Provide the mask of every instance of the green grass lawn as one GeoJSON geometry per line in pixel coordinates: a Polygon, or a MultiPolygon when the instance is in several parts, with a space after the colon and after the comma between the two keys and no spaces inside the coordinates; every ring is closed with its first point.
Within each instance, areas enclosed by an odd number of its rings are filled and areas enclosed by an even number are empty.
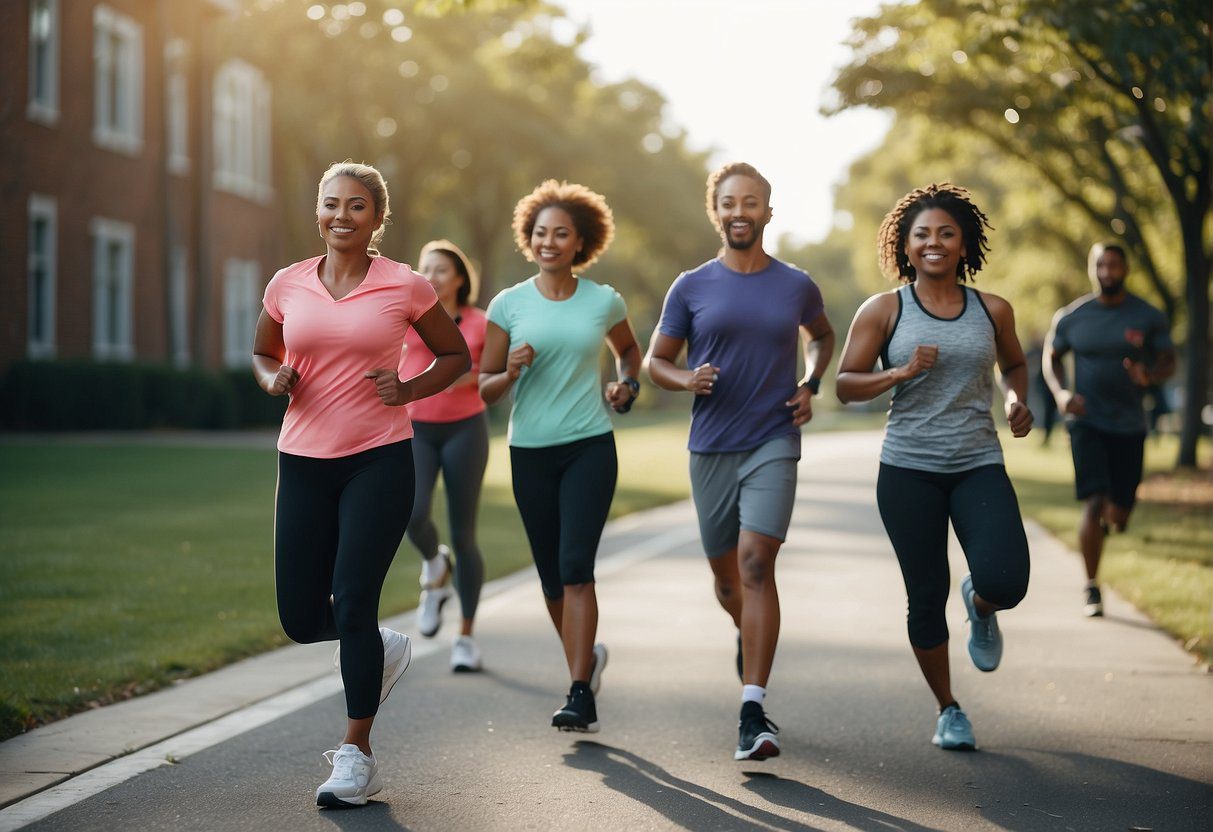
{"type": "MultiPolygon", "coordinates": [[[[272,563],[272,514],[276,471],[275,451],[66,442],[49,437],[35,442],[0,443],[0,563],[4,564],[0,593],[0,739],[85,708],[142,693],[286,643],[276,617],[272,563]]],[[[620,477],[612,517],[683,498],[689,494],[685,446],[687,417],[681,413],[619,420],[620,477]]],[[[478,529],[489,579],[530,567],[530,555],[512,497],[505,437],[494,437],[478,529]]],[[[406,540],[393,564],[382,599],[382,616],[416,607],[420,558],[406,540]]],[[[438,494],[435,519],[445,528],[445,499],[438,494]]]]}
{"type": "MultiPolygon", "coordinates": [[[[1172,437],[1150,439],[1146,446],[1146,479],[1126,533],[1109,536],[1100,568],[1100,581],[1113,587],[1206,662],[1210,659],[1211,603],[1213,599],[1213,524],[1208,503],[1192,502],[1167,493],[1181,490],[1183,483],[1209,479],[1210,446],[1202,443],[1200,456],[1203,472],[1173,472],[1178,442],[1172,437]]],[[[1035,434],[1022,442],[1003,435],[1007,466],[1019,497],[1023,513],[1042,524],[1074,550],[1074,603],[1076,614],[1081,604],[1081,592],[1085,579],[1077,539],[1081,505],[1074,497],[1072,463],[1065,430],[1055,431],[1051,447],[1042,447],[1035,434]]]]}

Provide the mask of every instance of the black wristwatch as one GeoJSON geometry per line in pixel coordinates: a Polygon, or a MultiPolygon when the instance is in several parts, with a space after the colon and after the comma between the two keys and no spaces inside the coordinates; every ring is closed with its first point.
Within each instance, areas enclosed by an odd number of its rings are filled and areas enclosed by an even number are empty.
{"type": "Polygon", "coordinates": [[[615,411],[622,414],[630,411],[633,403],[638,396],[640,387],[639,381],[633,377],[629,376],[625,376],[618,381],[631,389],[632,396],[625,404],[613,407],[615,411]]]}
{"type": "Polygon", "coordinates": [[[820,378],[813,378],[811,377],[800,385],[800,387],[806,388],[814,395],[818,395],[821,382],[820,378]]]}

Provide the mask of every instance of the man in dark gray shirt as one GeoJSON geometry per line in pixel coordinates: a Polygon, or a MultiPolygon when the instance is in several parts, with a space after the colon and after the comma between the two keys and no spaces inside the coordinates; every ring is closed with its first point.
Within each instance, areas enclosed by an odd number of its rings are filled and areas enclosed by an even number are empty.
{"type": "Polygon", "coordinates": [[[1089,254],[1089,274],[1095,291],[1057,311],[1042,354],[1043,373],[1070,430],[1077,499],[1086,501],[1078,535],[1088,577],[1084,613],[1089,616],[1103,615],[1102,599],[1096,578],[1106,536],[1112,528],[1125,530],[1141,477],[1147,424],[1142,401],[1147,388],[1170,377],[1175,369],[1175,355],[1166,318],[1161,312],[1124,288],[1129,266],[1122,246],[1096,243],[1089,254]],[[1074,354],[1074,379],[1072,389],[1067,387],[1063,356],[1070,351],[1074,354]]]}

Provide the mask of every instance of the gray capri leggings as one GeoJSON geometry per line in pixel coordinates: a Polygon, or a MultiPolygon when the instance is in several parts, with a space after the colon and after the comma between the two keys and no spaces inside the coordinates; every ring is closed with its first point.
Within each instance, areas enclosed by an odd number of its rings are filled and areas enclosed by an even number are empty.
{"type": "Polygon", "coordinates": [[[411,519],[407,529],[408,538],[427,561],[438,555],[439,535],[431,516],[432,503],[438,472],[442,473],[447,499],[451,544],[455,557],[454,577],[464,619],[470,620],[474,618],[484,580],[484,562],[476,540],[476,524],[481,487],[487,464],[489,445],[487,415],[483,412],[468,418],[451,423],[414,422],[413,452],[416,487],[411,519]]]}

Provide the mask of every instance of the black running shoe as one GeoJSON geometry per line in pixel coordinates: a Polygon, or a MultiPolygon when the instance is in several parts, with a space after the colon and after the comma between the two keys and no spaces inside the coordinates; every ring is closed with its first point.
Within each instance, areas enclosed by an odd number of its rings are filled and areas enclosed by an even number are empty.
{"type": "Polygon", "coordinates": [[[1104,615],[1101,592],[1098,586],[1088,586],[1085,591],[1084,615],[1088,617],[1100,617],[1104,615]]]}
{"type": "Polygon", "coordinates": [[[779,743],[776,735],[780,729],[767,718],[760,703],[751,701],[742,703],[739,725],[739,742],[734,757],[735,761],[749,759],[759,761],[780,755],[779,743]]]}
{"type": "Polygon", "coordinates": [[[599,731],[594,695],[588,686],[575,684],[568,695],[565,706],[554,713],[551,725],[562,731],[572,731],[590,733],[595,733],[599,731]]]}

